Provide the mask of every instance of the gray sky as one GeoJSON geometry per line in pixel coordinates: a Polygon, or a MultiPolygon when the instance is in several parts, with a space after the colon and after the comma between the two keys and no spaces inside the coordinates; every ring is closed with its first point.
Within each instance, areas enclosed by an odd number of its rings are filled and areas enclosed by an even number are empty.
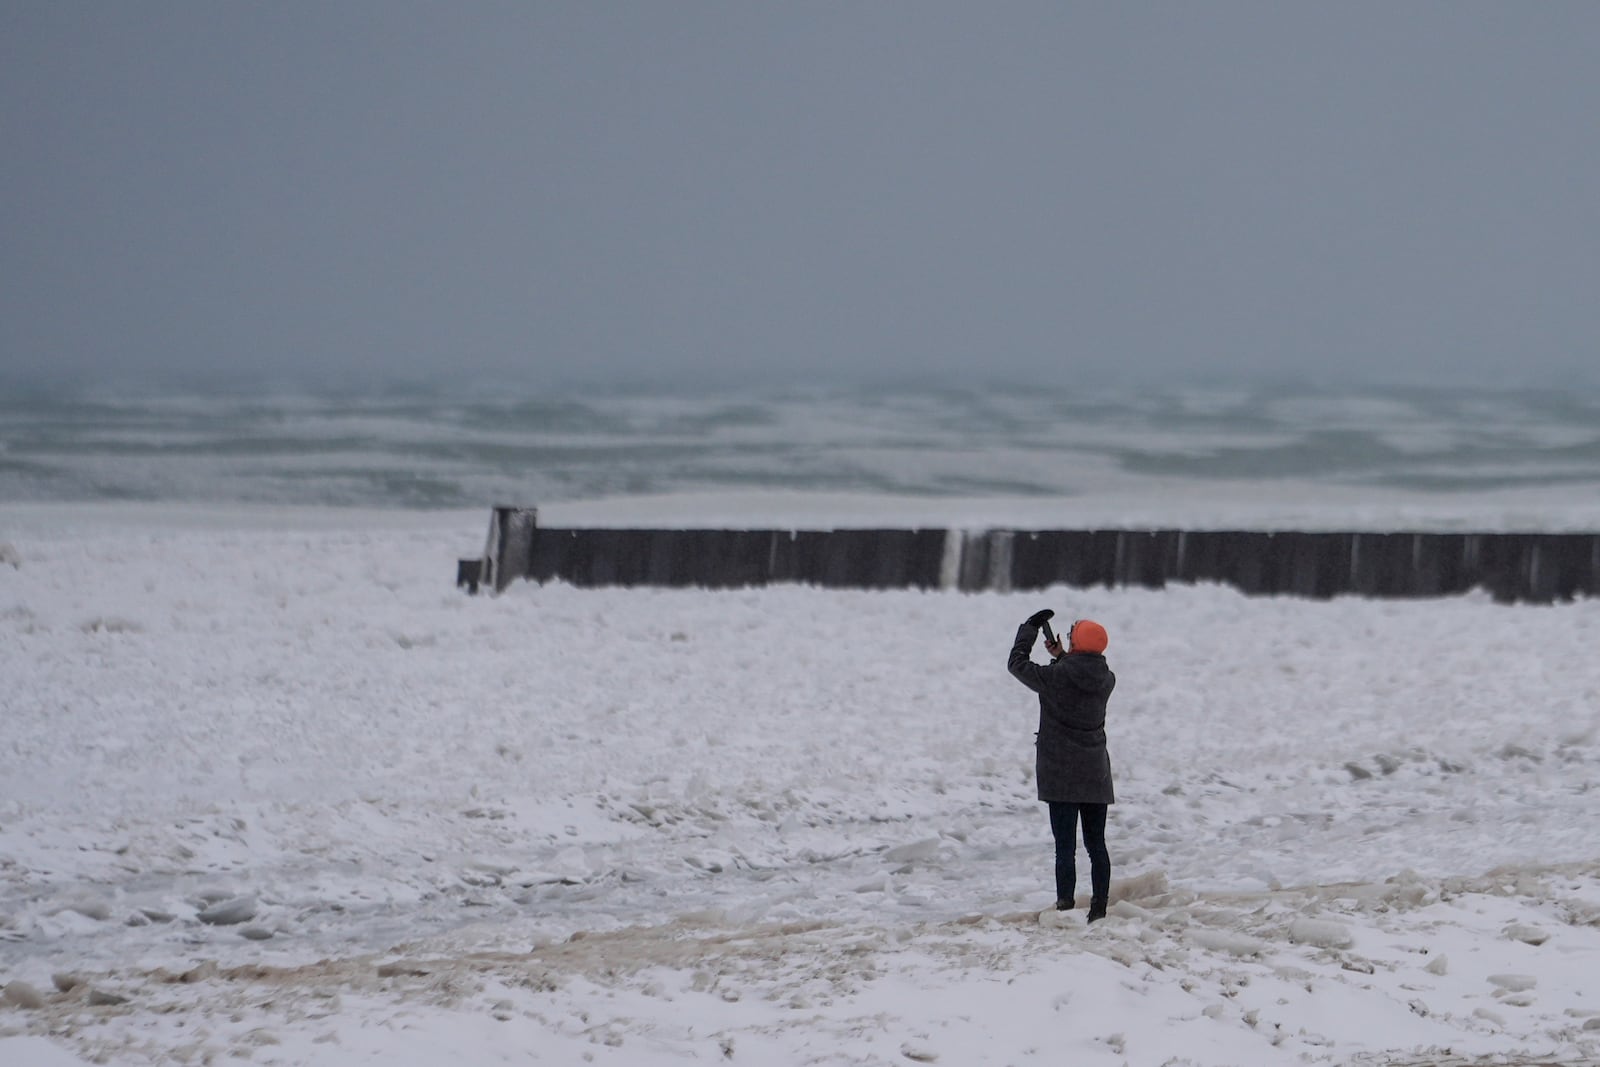
{"type": "Polygon", "coordinates": [[[1547,385],[1597,381],[1600,339],[1600,3],[953,3],[949,2],[499,3],[2,0],[0,17],[0,379],[331,382],[504,377],[530,385],[879,381],[1026,384],[1083,375],[1119,383],[1172,378],[1547,385]]]}

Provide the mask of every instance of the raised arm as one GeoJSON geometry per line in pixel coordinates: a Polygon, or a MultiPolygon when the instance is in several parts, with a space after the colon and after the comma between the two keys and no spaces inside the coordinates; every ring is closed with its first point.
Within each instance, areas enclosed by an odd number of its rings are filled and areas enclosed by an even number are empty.
{"type": "Polygon", "coordinates": [[[1019,627],[1008,661],[1008,671],[1027,687],[1036,692],[1042,691],[1044,667],[1031,661],[1031,650],[1036,641],[1040,626],[1052,616],[1053,612],[1046,610],[1034,614],[1019,627]]]}

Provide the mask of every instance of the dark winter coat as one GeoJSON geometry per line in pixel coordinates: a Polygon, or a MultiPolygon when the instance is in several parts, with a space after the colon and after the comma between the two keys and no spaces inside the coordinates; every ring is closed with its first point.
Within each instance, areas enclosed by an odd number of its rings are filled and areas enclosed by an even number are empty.
{"type": "Polygon", "coordinates": [[[1115,685],[1115,677],[1102,654],[1069,652],[1048,665],[1032,663],[1031,654],[1038,628],[1025,624],[1019,630],[1008,661],[1009,672],[1040,696],[1040,723],[1036,741],[1036,777],[1041,802],[1114,803],[1114,790],[1104,727],[1108,699],[1115,685]]]}

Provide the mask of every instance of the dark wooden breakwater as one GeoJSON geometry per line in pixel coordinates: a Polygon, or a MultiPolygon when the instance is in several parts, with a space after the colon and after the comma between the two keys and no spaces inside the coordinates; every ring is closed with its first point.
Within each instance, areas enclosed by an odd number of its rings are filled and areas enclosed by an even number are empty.
{"type": "Polygon", "coordinates": [[[776,530],[541,528],[534,508],[494,508],[484,557],[459,561],[457,583],[475,593],[481,584],[499,593],[516,580],[563,581],[579,586],[643,586],[725,588],[783,583],[862,589],[1034,590],[1054,585],[1163,587],[1170,583],[1220,583],[1257,595],[1404,597],[1445,596],[1482,588],[1499,601],[1547,603],[1600,593],[1600,534],[1120,530],[900,529],[776,530]]]}

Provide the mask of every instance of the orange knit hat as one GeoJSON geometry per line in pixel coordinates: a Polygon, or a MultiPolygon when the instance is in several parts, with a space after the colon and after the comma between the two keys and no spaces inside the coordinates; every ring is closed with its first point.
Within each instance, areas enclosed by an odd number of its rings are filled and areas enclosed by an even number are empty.
{"type": "Polygon", "coordinates": [[[1080,619],[1075,622],[1071,631],[1070,651],[1094,653],[1103,653],[1108,645],[1108,637],[1106,631],[1102,625],[1092,620],[1080,619]]]}

